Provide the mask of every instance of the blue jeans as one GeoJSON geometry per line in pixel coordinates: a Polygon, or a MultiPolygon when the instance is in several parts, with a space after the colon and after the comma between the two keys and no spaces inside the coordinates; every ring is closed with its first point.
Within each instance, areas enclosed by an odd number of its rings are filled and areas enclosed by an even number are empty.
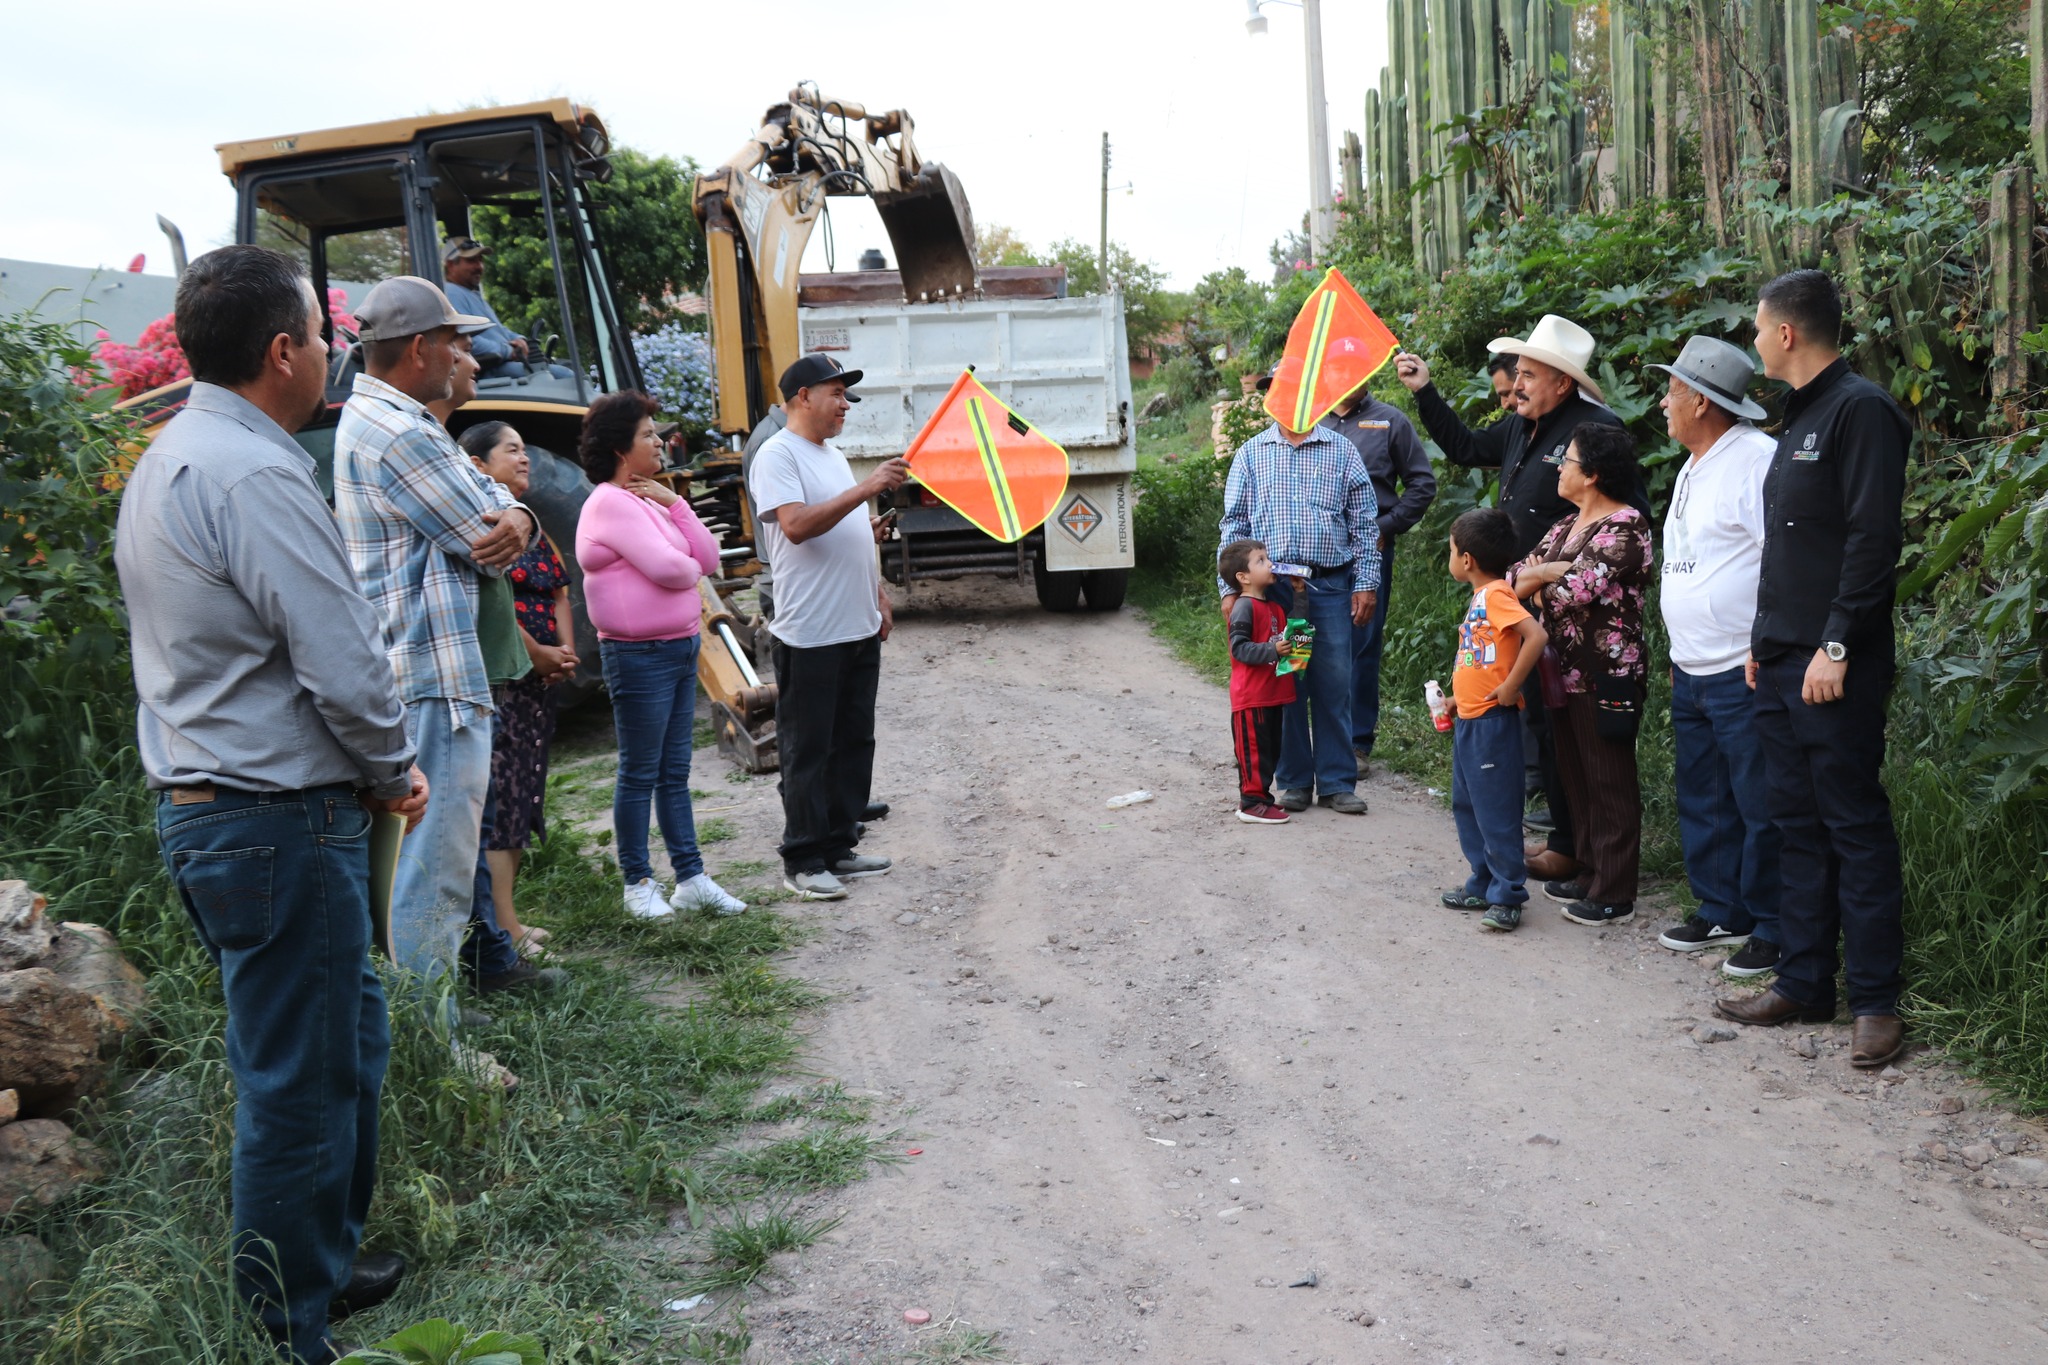
{"type": "Polygon", "coordinates": [[[1386,549],[1381,556],[1381,577],[1374,614],[1365,624],[1351,626],[1351,641],[1353,653],[1353,683],[1351,717],[1352,747],[1369,755],[1374,747],[1380,704],[1380,672],[1390,598],[1395,542],[1390,537],[1386,549]]]}
{"type": "Polygon", "coordinates": [[[495,780],[487,785],[479,829],[479,849],[476,857],[471,908],[462,950],[464,965],[473,978],[496,976],[512,970],[519,962],[518,952],[507,933],[498,925],[493,896],[493,875],[486,858],[495,822],[497,795],[495,780]]]}
{"type": "Polygon", "coordinates": [[[602,641],[600,651],[603,674],[611,699],[620,756],[613,805],[617,861],[628,885],[653,876],[648,851],[650,809],[660,825],[675,881],[683,882],[705,870],[696,840],[689,781],[693,753],[697,662],[701,639],[695,636],[649,641],[602,641]]]}
{"type": "Polygon", "coordinates": [[[1497,706],[1475,719],[1456,718],[1453,734],[1452,805],[1460,846],[1473,872],[1463,888],[1466,895],[1485,897],[1490,904],[1519,905],[1528,900],[1522,831],[1524,777],[1522,720],[1518,710],[1497,706]]]}
{"type": "Polygon", "coordinates": [[[232,1169],[232,1263],[237,1290],[292,1359],[327,1360],[326,1309],[350,1273],[374,1187],[379,1097],[391,1043],[385,998],[370,959],[368,816],[349,785],[282,793],[253,793],[217,788],[211,801],[180,805],[163,793],[156,812],[162,856],[188,915],[220,973],[227,1010],[225,1051],[236,1091],[232,1169]]]}
{"type": "Polygon", "coordinates": [[[1740,666],[1721,673],[1701,676],[1674,669],[1671,708],[1677,813],[1688,878],[1703,919],[1730,931],[1782,946],[1778,924],[1780,833],[1770,817],[1762,747],[1756,727],[1753,698],[1740,666]]]}
{"type": "Polygon", "coordinates": [[[1275,790],[1311,790],[1321,797],[1355,790],[1357,767],[1351,744],[1352,651],[1351,646],[1351,577],[1348,572],[1309,579],[1306,593],[1299,602],[1285,580],[1272,586],[1268,594],[1293,619],[1306,619],[1316,630],[1308,667],[1296,675],[1297,697],[1284,711],[1280,756],[1275,777],[1275,790]]]}
{"type": "Polygon", "coordinates": [[[454,728],[447,699],[429,698],[407,704],[407,727],[418,748],[417,764],[429,782],[429,801],[423,820],[402,843],[393,894],[392,933],[395,964],[427,980],[456,968],[473,901],[483,808],[490,777],[491,731],[489,714],[477,714],[460,729],[454,728]]]}

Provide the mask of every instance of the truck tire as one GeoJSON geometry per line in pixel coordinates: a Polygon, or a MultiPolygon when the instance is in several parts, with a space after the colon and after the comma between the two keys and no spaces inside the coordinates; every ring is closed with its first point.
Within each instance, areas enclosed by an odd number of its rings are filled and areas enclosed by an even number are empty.
{"type": "Polygon", "coordinates": [[[1131,572],[1128,568],[1084,571],[1081,575],[1082,587],[1089,610],[1105,612],[1119,610],[1123,604],[1127,593],[1131,572]]]}
{"type": "Polygon", "coordinates": [[[1079,605],[1083,579],[1087,574],[1078,571],[1058,572],[1048,571],[1041,554],[1033,559],[1033,576],[1037,597],[1042,607],[1049,611],[1062,613],[1075,611],[1079,605]]]}

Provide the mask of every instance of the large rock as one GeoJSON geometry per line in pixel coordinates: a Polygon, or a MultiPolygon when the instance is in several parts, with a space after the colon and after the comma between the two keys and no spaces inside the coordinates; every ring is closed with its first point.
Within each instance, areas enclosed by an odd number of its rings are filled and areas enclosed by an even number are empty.
{"type": "Polygon", "coordinates": [[[98,926],[74,923],[52,924],[44,914],[45,902],[20,881],[0,882],[0,1091],[18,1091],[19,1111],[32,1117],[59,1115],[99,1084],[105,1073],[104,1059],[112,1053],[121,1036],[141,1020],[147,1001],[144,977],[122,956],[111,934],[98,926]]]}
{"type": "Polygon", "coordinates": [[[74,988],[49,968],[38,967],[0,973],[0,1087],[18,1090],[22,1112],[34,1115],[61,1112],[103,1079],[102,1034],[108,1016],[91,994],[74,988]]]}
{"type": "Polygon", "coordinates": [[[0,881],[0,971],[14,970],[34,964],[49,953],[57,938],[57,928],[45,918],[46,900],[20,880],[0,881]]]}
{"type": "Polygon", "coordinates": [[[36,1298],[53,1291],[62,1277],[61,1265],[50,1249],[32,1235],[0,1238],[0,1318],[24,1313],[36,1298]]]}
{"type": "Polygon", "coordinates": [[[0,1215],[25,1202],[46,1207],[54,1205],[80,1184],[99,1175],[98,1150],[63,1123],[53,1119],[25,1119],[0,1128],[0,1215]]]}
{"type": "Polygon", "coordinates": [[[56,973],[68,985],[91,996],[106,1017],[101,1042],[108,1045],[141,1020],[147,1005],[146,979],[122,954],[112,934],[95,924],[64,922],[50,954],[36,965],[56,973]]]}

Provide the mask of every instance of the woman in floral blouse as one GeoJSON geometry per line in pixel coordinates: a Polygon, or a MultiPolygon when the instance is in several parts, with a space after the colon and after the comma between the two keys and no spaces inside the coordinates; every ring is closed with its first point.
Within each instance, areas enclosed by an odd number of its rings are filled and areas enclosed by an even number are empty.
{"type": "MultiPolygon", "coordinates": [[[[507,570],[522,640],[533,667],[523,678],[494,687],[492,774],[495,813],[486,850],[494,908],[499,925],[524,952],[546,941],[547,930],[521,925],[514,907],[514,883],[523,852],[535,839],[544,837],[544,806],[550,746],[557,718],[550,687],[570,677],[578,666],[567,569],[550,541],[543,537],[507,570]]],[[[504,485],[515,499],[523,496],[529,486],[530,462],[520,434],[506,422],[494,421],[465,429],[458,442],[482,472],[504,485]]]]}
{"type": "Polygon", "coordinates": [[[1545,894],[1562,905],[1565,918],[1584,924],[1612,924],[1632,918],[1638,880],[1642,812],[1634,743],[1646,684],[1645,595],[1651,581],[1652,539],[1648,516],[1619,497],[1640,485],[1635,443],[1623,428],[1603,425],[1581,425],[1559,468],[1559,494],[1579,510],[1553,527],[1531,555],[1509,573],[1516,595],[1535,599],[1551,642],[1543,661],[1544,691],[1556,730],[1559,773],[1573,818],[1580,871],[1569,880],[1545,883],[1545,894]]]}

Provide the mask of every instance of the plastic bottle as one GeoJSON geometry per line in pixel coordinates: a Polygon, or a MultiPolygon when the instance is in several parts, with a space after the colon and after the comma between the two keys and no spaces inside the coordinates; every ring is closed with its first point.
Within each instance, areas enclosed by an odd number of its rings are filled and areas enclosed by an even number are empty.
{"type": "Polygon", "coordinates": [[[1453,727],[1453,720],[1449,704],[1437,680],[1431,679],[1425,683],[1425,699],[1436,728],[1439,732],[1449,732],[1453,727]]]}

